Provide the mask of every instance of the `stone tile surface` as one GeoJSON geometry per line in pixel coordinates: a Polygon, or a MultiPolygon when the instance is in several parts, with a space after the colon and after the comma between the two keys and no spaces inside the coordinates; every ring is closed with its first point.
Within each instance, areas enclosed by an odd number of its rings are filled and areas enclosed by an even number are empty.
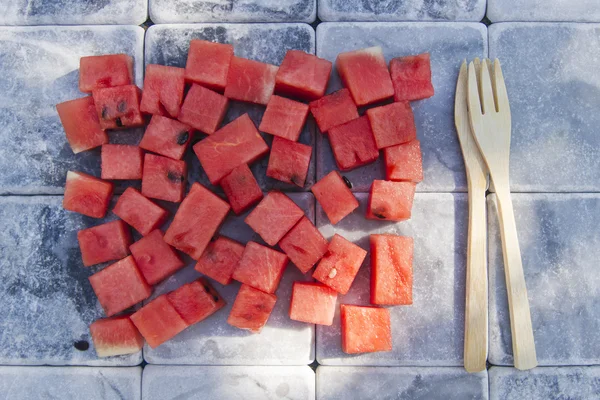
{"type": "Polygon", "coordinates": [[[600,22],[600,4],[595,0],[580,0],[576,1],[566,0],[488,0],[487,5],[487,16],[492,22],[513,21],[563,21],[586,22],[600,22]]]}

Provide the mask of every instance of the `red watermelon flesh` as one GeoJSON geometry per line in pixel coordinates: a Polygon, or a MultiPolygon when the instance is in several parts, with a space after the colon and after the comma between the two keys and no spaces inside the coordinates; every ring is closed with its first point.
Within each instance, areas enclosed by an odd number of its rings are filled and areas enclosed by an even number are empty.
{"type": "Polygon", "coordinates": [[[111,316],[120,312],[148,298],[151,294],[151,288],[146,282],[136,265],[132,256],[129,256],[88,277],[94,291],[107,316],[111,316]]]}
{"type": "Polygon", "coordinates": [[[344,304],[341,307],[342,350],[348,354],[352,354],[383,351],[392,351],[391,324],[389,309],[383,308],[348,305],[344,304]]]}
{"type": "Polygon", "coordinates": [[[152,64],[146,66],[144,84],[144,88],[141,100],[140,107],[141,111],[145,113],[165,116],[173,118],[177,118],[184,95],[185,81],[185,70],[181,68],[152,64]]]}
{"type": "Polygon", "coordinates": [[[133,61],[132,57],[125,54],[111,54],[109,55],[89,56],[80,58],[79,79],[79,90],[85,93],[89,93],[96,89],[128,85],[133,84],[133,61]]]}
{"type": "Polygon", "coordinates": [[[239,57],[233,56],[231,60],[228,73],[227,82],[224,93],[226,97],[233,99],[259,104],[266,105],[274,91],[275,83],[275,77],[278,70],[277,66],[264,63],[239,57]]]}
{"type": "Polygon", "coordinates": [[[412,269],[413,251],[413,238],[387,234],[370,235],[371,263],[371,293],[370,300],[372,304],[385,305],[408,305],[412,304],[412,293],[413,273],[412,269]]]}
{"type": "Polygon", "coordinates": [[[390,61],[390,71],[395,93],[394,96],[395,101],[412,101],[432,97],[434,94],[434,89],[432,85],[431,78],[430,56],[428,52],[420,55],[395,58],[390,61]]]}
{"type": "Polygon", "coordinates": [[[279,246],[302,273],[308,272],[323,256],[326,252],[328,247],[328,242],[310,220],[304,216],[279,242],[279,246]]]}
{"type": "Polygon", "coordinates": [[[280,66],[276,76],[276,80],[275,91],[282,94],[308,101],[317,99],[323,96],[326,90],[333,64],[329,61],[307,53],[297,50],[288,50],[280,66]]]}
{"type": "Polygon", "coordinates": [[[206,249],[196,264],[195,269],[199,272],[207,276],[224,285],[230,284],[232,280],[232,276],[241,259],[245,246],[235,241],[223,236],[219,236],[215,241],[210,242],[206,249]]]}
{"type": "Polygon", "coordinates": [[[367,252],[358,246],[350,242],[336,233],[330,242],[326,252],[313,273],[313,278],[342,294],[346,294],[350,288],[363,262],[367,252]]]}
{"type": "Polygon", "coordinates": [[[218,184],[222,178],[228,174],[235,168],[243,164],[250,164],[268,152],[269,148],[265,141],[261,137],[254,124],[248,115],[244,114],[214,133],[192,146],[211,183],[214,185],[218,184]]]}
{"type": "Polygon", "coordinates": [[[114,213],[144,236],[161,226],[168,219],[168,212],[144,196],[135,188],[129,187],[125,191],[119,198],[113,210],[114,213]]]}
{"type": "Polygon", "coordinates": [[[179,120],[206,134],[212,134],[217,130],[223,119],[227,110],[229,100],[224,96],[220,94],[196,84],[193,84],[186,96],[178,116],[179,120]]]}
{"type": "Polygon", "coordinates": [[[233,45],[217,43],[203,40],[195,39],[190,41],[190,46],[185,71],[185,78],[189,81],[197,83],[214,90],[223,91],[226,85],[230,62],[234,52],[233,45]]]}
{"type": "Polygon", "coordinates": [[[417,183],[423,180],[422,156],[420,147],[420,143],[416,138],[412,141],[384,149],[384,157],[386,168],[386,176],[387,180],[396,181],[407,181],[417,183]]]}
{"type": "Polygon", "coordinates": [[[245,221],[255,232],[259,234],[264,241],[271,246],[275,246],[288,231],[304,216],[304,212],[286,195],[277,191],[271,191],[267,195],[245,219],[245,221]]]}
{"type": "Polygon", "coordinates": [[[127,225],[122,220],[118,220],[81,230],[78,232],[77,236],[81,252],[84,266],[90,266],[104,262],[122,259],[129,254],[129,246],[132,242],[131,234],[127,225]]]}
{"type": "Polygon", "coordinates": [[[370,109],[366,111],[376,143],[378,149],[385,148],[414,140],[416,137],[416,130],[412,108],[408,102],[397,102],[391,104],[370,109]]]}
{"type": "Polygon", "coordinates": [[[92,96],[68,101],[55,105],[65,132],[67,140],[72,150],[75,154],[100,146],[108,142],[108,136],[100,125],[94,102],[92,96]]]}
{"type": "Polygon", "coordinates": [[[128,314],[116,317],[101,319],[94,322],[90,326],[90,331],[96,353],[98,357],[105,357],[130,354],[136,353],[142,350],[144,342],[143,338],[135,326],[131,321],[128,314]]]}
{"type": "Polygon", "coordinates": [[[225,218],[230,208],[229,204],[207,189],[198,183],[194,183],[190,191],[181,204],[174,217],[173,221],[165,233],[164,240],[172,246],[189,255],[195,260],[199,259],[217,230],[225,218]]]}
{"type": "Polygon", "coordinates": [[[312,146],[307,145],[285,139],[276,136],[273,141],[266,174],[267,176],[278,180],[296,185],[300,187],[304,187],[309,168],[312,151],[312,146]]]}
{"type": "Polygon", "coordinates": [[[349,90],[344,88],[310,103],[310,110],[316,121],[320,131],[325,133],[332,128],[358,118],[359,116],[357,108],[350,94],[349,90]]]}
{"type": "Polygon", "coordinates": [[[126,179],[136,180],[142,178],[143,160],[143,152],[140,147],[129,145],[107,144],[102,146],[101,155],[101,179],[128,180],[126,179]]]}
{"type": "Polygon", "coordinates": [[[286,255],[277,251],[251,241],[247,243],[239,263],[233,274],[233,279],[268,293],[274,293],[278,286],[284,271],[288,263],[288,259],[286,255]]]}
{"type": "Polygon", "coordinates": [[[332,171],[312,186],[311,190],[315,196],[316,199],[332,224],[336,224],[342,219],[358,208],[359,204],[342,177],[337,171],[332,171]]]}
{"type": "Polygon", "coordinates": [[[337,292],[326,286],[318,283],[304,282],[294,282],[292,295],[289,313],[290,319],[307,323],[324,325],[328,326],[332,325],[334,316],[337,297],[337,292]]]}
{"type": "Polygon", "coordinates": [[[174,307],[169,301],[166,294],[163,294],[142,307],[142,308],[133,314],[130,318],[151,348],[155,348],[166,341],[172,338],[189,326],[178,313],[174,307]]]}
{"type": "Polygon", "coordinates": [[[200,322],[224,307],[227,304],[205,278],[200,279],[184,285],[166,295],[168,299],[178,313],[189,326],[200,322]]]}
{"type": "Polygon", "coordinates": [[[254,333],[259,333],[267,322],[277,300],[276,296],[256,289],[248,285],[242,284],[236,298],[227,321],[231,325],[238,328],[248,330],[254,333]]]}
{"type": "Polygon", "coordinates": [[[185,265],[175,250],[164,241],[162,232],[156,229],[131,245],[130,248],[132,255],[140,271],[149,285],[155,285],[174,273],[185,265]]]}
{"type": "Polygon", "coordinates": [[[336,65],[339,74],[346,87],[349,89],[354,101],[358,106],[362,106],[390,98],[394,95],[394,89],[381,47],[377,46],[353,51],[341,53],[337,56],[336,65]]]}
{"type": "Polygon", "coordinates": [[[191,127],[176,120],[158,115],[153,115],[141,141],[139,144],[140,148],[177,160],[181,159],[188,147],[193,135],[193,131],[191,127]]]}
{"type": "Polygon", "coordinates": [[[93,90],[93,97],[100,124],[103,129],[109,129],[124,128],[140,126],[144,125],[144,120],[140,111],[140,103],[141,91],[136,85],[128,85],[108,88],[99,89],[93,90]]]}
{"type": "Polygon", "coordinates": [[[103,218],[106,214],[113,191],[113,184],[84,173],[69,171],[67,173],[63,203],[63,208],[67,210],[75,212],[95,218],[103,218]]]}
{"type": "Polygon", "coordinates": [[[147,197],[174,202],[181,202],[184,196],[186,184],[187,168],[185,161],[179,160],[174,160],[166,157],[150,154],[146,154],[144,160],[144,164],[142,182],[142,194],[147,197]]]}
{"type": "Polygon", "coordinates": [[[338,167],[343,171],[347,171],[375,161],[379,156],[379,154],[367,116],[363,116],[356,119],[330,129],[328,134],[332,150],[338,167]]]}
{"type": "Polygon", "coordinates": [[[293,141],[298,141],[300,135],[308,114],[309,106],[305,104],[278,96],[272,95],[270,99],[262,118],[259,129],[261,131],[293,141]]]}
{"type": "Polygon", "coordinates": [[[416,184],[409,182],[395,182],[379,180],[374,180],[371,189],[366,214],[366,218],[380,220],[401,221],[410,219],[416,184]]]}
{"type": "Polygon", "coordinates": [[[263,198],[263,194],[255,178],[247,164],[242,164],[234,169],[221,180],[220,184],[227,197],[233,211],[238,215],[244,212],[263,198]]]}

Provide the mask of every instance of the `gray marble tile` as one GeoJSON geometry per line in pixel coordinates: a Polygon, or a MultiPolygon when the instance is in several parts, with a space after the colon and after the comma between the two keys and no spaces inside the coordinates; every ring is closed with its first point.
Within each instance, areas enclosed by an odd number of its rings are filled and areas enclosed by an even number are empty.
{"type": "MultiPolygon", "coordinates": [[[[600,194],[513,194],[513,201],[527,287],[539,365],[587,365],[600,363],[600,276],[596,270],[600,256],[600,194]]],[[[490,333],[489,362],[496,365],[513,365],[512,343],[501,245],[495,196],[491,194],[488,198],[489,243],[490,333]]]]}
{"type": "MultiPolygon", "coordinates": [[[[155,63],[180,67],[185,67],[190,39],[200,39],[233,44],[235,55],[275,65],[280,65],[287,50],[296,49],[315,54],[315,32],[309,25],[303,24],[197,24],[193,25],[154,25],[148,29],[145,46],[145,64],[155,63]]],[[[261,188],[266,191],[274,189],[290,191],[308,190],[315,181],[316,155],[314,150],[304,189],[267,177],[268,155],[253,164],[251,168],[261,188]]],[[[247,112],[258,128],[265,109],[262,105],[230,101],[228,110],[223,122],[224,125],[247,112]]],[[[214,190],[202,168],[194,152],[190,150],[185,156],[188,166],[190,180],[197,181],[214,190]]],[[[310,117],[301,134],[299,142],[310,145],[314,148],[316,130],[314,120],[310,117]]],[[[262,133],[270,147],[273,136],[262,133]]],[[[197,134],[197,140],[204,136],[197,134]]]]}
{"type": "MultiPolygon", "coordinates": [[[[371,46],[381,46],[387,61],[395,57],[427,52],[431,52],[432,81],[436,94],[431,98],[412,103],[417,131],[417,136],[420,141],[423,154],[424,181],[417,186],[418,191],[435,192],[466,191],[466,181],[463,161],[454,125],[454,94],[461,59],[479,57],[487,54],[487,31],[484,25],[476,23],[323,23],[317,27],[317,55],[334,62],[338,53],[371,46]]],[[[374,163],[343,174],[353,182],[355,191],[363,192],[368,190],[373,179],[385,179],[383,155],[374,163]]],[[[317,179],[322,177],[337,167],[327,138],[317,133],[317,179]]],[[[335,68],[328,89],[328,94],[342,87],[339,77],[335,68]]]]}
{"type": "Polygon", "coordinates": [[[315,400],[315,373],[307,366],[214,366],[210,367],[202,366],[161,366],[149,365],[144,369],[142,391],[144,400],[173,400],[201,398],[215,400],[243,399],[248,400],[273,400],[278,399],[301,400],[315,400]]]}
{"type": "Polygon", "coordinates": [[[151,19],[157,24],[173,23],[220,22],[303,22],[310,23],[315,21],[317,12],[317,0],[229,0],[225,1],[215,0],[149,0],[149,11],[151,19]]]}
{"type": "MultiPolygon", "coordinates": [[[[359,208],[336,225],[332,226],[321,208],[317,206],[317,225],[328,240],[336,232],[365,249],[369,249],[369,235],[373,233],[389,233],[414,237],[413,282],[413,305],[390,307],[393,343],[393,351],[349,356],[341,351],[340,314],[337,306],[333,326],[317,326],[317,360],[325,365],[435,366],[462,366],[463,352],[467,218],[467,200],[465,194],[441,194],[419,193],[415,196],[411,220],[397,223],[366,220],[364,216],[368,195],[361,192],[357,197],[360,204],[359,208]]],[[[369,305],[370,263],[368,255],[349,292],[339,297],[338,304],[352,304],[369,305]]]]}
{"type": "Polygon", "coordinates": [[[594,367],[542,367],[527,371],[520,371],[514,368],[498,367],[492,367],[489,372],[490,400],[561,400],[565,399],[574,400],[600,399],[600,367],[594,367]]]}
{"type": "Polygon", "coordinates": [[[354,400],[374,398],[379,399],[421,400],[488,400],[488,384],[487,371],[469,375],[462,367],[336,367],[320,366],[317,370],[317,398],[326,400],[354,400]]]}
{"type": "MultiPolygon", "coordinates": [[[[253,334],[228,325],[226,321],[240,286],[237,282],[224,286],[212,281],[211,282],[227,303],[225,307],[207,319],[189,328],[171,340],[154,349],[144,346],[144,358],[150,364],[245,365],[305,365],[314,361],[314,326],[289,319],[288,313],[293,282],[300,280],[311,280],[310,274],[304,276],[291,262],[287,267],[276,294],[278,300],[267,324],[259,334],[253,334]]],[[[264,244],[248,225],[243,222],[248,213],[237,216],[230,214],[221,228],[220,233],[242,243],[253,240],[264,244]]],[[[192,268],[195,264],[187,257],[188,265],[174,275],[155,287],[154,297],[167,292],[202,276],[192,268]]],[[[293,193],[289,196],[305,211],[308,218],[314,221],[315,198],[309,193],[293,193]]]]}
{"type": "Polygon", "coordinates": [[[485,13],[486,4],[485,0],[468,0],[460,1],[438,0],[388,0],[384,1],[370,0],[319,0],[318,7],[319,18],[323,21],[449,21],[469,21],[480,22],[485,13]]]}
{"type": "MultiPolygon", "coordinates": [[[[0,223],[3,227],[0,237],[0,302],[3,306],[0,310],[0,364],[43,365],[106,365],[123,366],[140,364],[142,358],[141,353],[100,359],[96,357],[88,326],[97,319],[105,316],[87,278],[106,264],[90,268],[83,266],[76,236],[78,230],[95,225],[101,221],[63,210],[61,196],[41,196],[31,197],[9,196],[0,198],[0,223]],[[77,341],[86,341],[91,345],[87,351],[77,350],[74,345],[77,341]]],[[[107,220],[116,218],[112,214],[107,220]]]]}
{"type": "Polygon", "coordinates": [[[92,400],[132,400],[141,399],[142,369],[138,367],[128,368],[54,367],[0,367],[0,397],[12,400],[29,400],[33,399],[56,400],[77,400],[81,399],[92,400]]]}
{"type": "MultiPolygon", "coordinates": [[[[57,194],[63,192],[67,169],[72,169],[100,176],[100,148],[74,155],[68,144],[55,107],[57,103],[84,96],[78,89],[78,70],[80,56],[113,53],[126,53],[134,57],[136,82],[141,86],[143,73],[143,42],[144,32],[142,28],[130,26],[88,26],[84,27],[0,27],[0,172],[0,194],[57,194]]],[[[140,133],[122,132],[108,134],[112,142],[122,141],[135,142],[140,133]]]]}
{"type": "Polygon", "coordinates": [[[0,25],[114,25],[123,24],[138,25],[146,21],[148,14],[148,5],[146,0],[20,0],[0,0],[0,25]]]}
{"type": "MultiPolygon", "coordinates": [[[[522,192],[595,192],[600,190],[600,138],[598,131],[600,116],[596,111],[600,108],[600,74],[593,65],[600,59],[600,25],[593,24],[502,23],[489,26],[490,58],[500,58],[510,101],[512,116],[512,133],[510,171],[512,190],[522,192]]],[[[551,8],[549,4],[542,8],[551,8]]]]}
{"type": "Polygon", "coordinates": [[[488,18],[493,22],[512,21],[562,21],[585,22],[600,22],[600,4],[595,0],[580,0],[576,1],[568,0],[488,0],[486,13],[488,18]]]}

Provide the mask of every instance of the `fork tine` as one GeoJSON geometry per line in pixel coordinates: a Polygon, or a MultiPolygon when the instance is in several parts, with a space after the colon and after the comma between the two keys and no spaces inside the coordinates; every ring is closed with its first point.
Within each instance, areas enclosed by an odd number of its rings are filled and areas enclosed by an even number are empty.
{"type": "MultiPolygon", "coordinates": [[[[467,98],[468,110],[472,127],[481,125],[482,115],[481,106],[477,81],[476,70],[474,62],[469,62],[468,73],[467,98]]],[[[473,130],[474,134],[475,132],[474,128],[473,130]]]]}
{"type": "Polygon", "coordinates": [[[495,58],[493,66],[493,77],[492,81],[494,86],[494,91],[497,108],[498,112],[510,112],[510,108],[509,104],[507,91],[504,80],[499,60],[495,58]]]}
{"type": "Polygon", "coordinates": [[[489,65],[486,59],[481,64],[480,89],[483,114],[496,111],[494,100],[494,96],[489,69],[489,65]]]}

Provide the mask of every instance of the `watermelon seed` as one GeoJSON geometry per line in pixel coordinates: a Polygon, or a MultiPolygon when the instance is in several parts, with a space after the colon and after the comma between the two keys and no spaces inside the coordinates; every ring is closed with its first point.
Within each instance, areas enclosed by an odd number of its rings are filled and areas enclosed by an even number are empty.
{"type": "Polygon", "coordinates": [[[107,119],[108,117],[108,108],[105,106],[103,106],[101,112],[101,118],[103,119],[107,119]]]}
{"type": "Polygon", "coordinates": [[[179,145],[183,145],[188,141],[189,137],[189,132],[187,131],[181,131],[177,137],[177,144],[179,145]]]}
{"type": "Polygon", "coordinates": [[[352,183],[350,181],[346,176],[342,176],[343,179],[346,185],[349,189],[352,189],[353,187],[352,183]]]}
{"type": "Polygon", "coordinates": [[[333,279],[337,274],[337,270],[338,269],[334,268],[329,272],[328,277],[328,278],[333,279]]]}
{"type": "Polygon", "coordinates": [[[89,342],[84,340],[80,340],[75,342],[74,345],[75,348],[80,351],[87,351],[89,348],[89,342]]]}
{"type": "Polygon", "coordinates": [[[219,302],[219,297],[215,295],[213,295],[213,299],[215,302],[219,302]]]}
{"type": "Polygon", "coordinates": [[[296,185],[301,187],[304,185],[301,182],[301,178],[294,174],[290,178],[291,182],[296,185]]]}
{"type": "Polygon", "coordinates": [[[175,183],[179,183],[184,181],[184,177],[175,172],[169,171],[168,170],[167,177],[171,182],[175,183]]]}
{"type": "Polygon", "coordinates": [[[115,120],[115,122],[118,128],[119,127],[123,127],[123,124],[120,117],[117,117],[115,120]]]}
{"type": "Polygon", "coordinates": [[[386,217],[383,210],[379,209],[376,209],[372,211],[373,215],[380,219],[386,219],[386,217]]]}
{"type": "Polygon", "coordinates": [[[208,285],[203,285],[204,288],[207,293],[210,293],[210,289],[208,285]]]}
{"type": "Polygon", "coordinates": [[[117,106],[117,110],[118,112],[123,113],[126,111],[127,105],[126,101],[123,100],[119,102],[117,106]]]}

